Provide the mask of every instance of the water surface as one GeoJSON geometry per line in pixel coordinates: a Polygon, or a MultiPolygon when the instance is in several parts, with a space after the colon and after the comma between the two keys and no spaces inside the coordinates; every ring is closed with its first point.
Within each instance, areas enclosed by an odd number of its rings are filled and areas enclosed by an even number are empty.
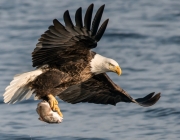
{"type": "Polygon", "coordinates": [[[150,140],[179,139],[180,123],[180,50],[180,0],[153,0],[149,1],[137,0],[138,1],[130,0],[126,1],[122,0],[107,1],[103,0],[95,1],[90,2],[86,0],[82,1],[78,0],[74,1],[68,0],[64,1],[56,0],[32,1],[14,0],[0,0],[0,74],[1,78],[0,83],[0,91],[1,95],[0,102],[0,139],[5,140],[40,140],[49,139],[54,140],[58,139],[69,140],[80,140],[84,139],[91,140],[117,140],[121,139],[128,140],[150,140]],[[60,106],[64,115],[64,122],[58,125],[51,125],[43,123],[38,120],[38,116],[35,110],[38,102],[32,99],[11,105],[4,104],[2,96],[5,88],[9,83],[15,74],[32,70],[31,54],[41,34],[52,24],[52,20],[56,18],[64,23],[62,18],[65,10],[69,9],[73,20],[75,11],[80,5],[83,9],[83,16],[86,9],[91,3],[95,4],[95,12],[104,2],[106,5],[102,20],[109,18],[110,20],[105,34],[94,51],[107,57],[115,59],[121,66],[123,73],[120,77],[112,73],[108,74],[113,80],[130,94],[134,98],[142,97],[151,92],[162,92],[162,96],[159,102],[155,105],[149,108],[145,108],[132,104],[122,103],[118,103],[117,106],[89,104],[87,103],[72,105],[59,100],[60,106]]]}

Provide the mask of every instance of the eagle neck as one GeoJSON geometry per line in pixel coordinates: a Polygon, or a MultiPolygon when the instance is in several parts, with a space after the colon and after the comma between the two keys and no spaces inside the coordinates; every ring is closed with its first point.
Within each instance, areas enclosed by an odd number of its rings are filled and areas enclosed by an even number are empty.
{"type": "Polygon", "coordinates": [[[91,72],[96,75],[102,73],[109,71],[108,70],[106,67],[106,60],[109,59],[101,55],[97,54],[96,53],[94,57],[91,61],[90,64],[91,68],[91,72]]]}

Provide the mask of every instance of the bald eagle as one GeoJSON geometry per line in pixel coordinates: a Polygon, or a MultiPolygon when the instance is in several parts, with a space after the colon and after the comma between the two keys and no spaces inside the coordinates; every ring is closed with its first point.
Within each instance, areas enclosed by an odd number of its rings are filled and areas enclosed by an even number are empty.
{"type": "Polygon", "coordinates": [[[27,72],[22,74],[16,75],[7,88],[4,94],[4,103],[14,103],[21,100],[30,98],[33,93],[37,99],[42,99],[48,101],[52,110],[58,112],[59,116],[63,116],[58,106],[58,102],[55,97],[57,96],[64,101],[73,104],[84,102],[100,104],[108,104],[115,105],[119,102],[131,102],[146,107],[153,105],[160,99],[160,93],[156,94],[153,92],[142,98],[134,99],[124,90],[113,82],[105,72],[114,72],[121,76],[121,69],[118,63],[114,60],[91,51],[91,49],[96,47],[104,32],[108,23],[109,19],[105,20],[99,28],[100,21],[102,16],[105,4],[101,6],[96,13],[91,24],[93,8],[95,5],[91,4],[86,11],[83,25],[82,16],[82,8],[77,9],[75,16],[75,26],[72,22],[68,10],[64,13],[63,19],[64,17],[65,27],[56,19],[53,20],[53,25],[49,26],[48,30],[43,34],[41,36],[32,54],[33,67],[37,68],[33,71],[27,72]]]}

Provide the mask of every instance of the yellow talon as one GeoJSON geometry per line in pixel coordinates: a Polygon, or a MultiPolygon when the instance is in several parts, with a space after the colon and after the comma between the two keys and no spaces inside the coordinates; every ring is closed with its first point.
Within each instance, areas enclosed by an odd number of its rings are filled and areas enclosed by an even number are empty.
{"type": "Polygon", "coordinates": [[[63,114],[62,114],[58,105],[55,106],[55,110],[63,119],[63,114]]]}
{"type": "Polygon", "coordinates": [[[62,118],[63,116],[63,114],[62,114],[58,105],[58,101],[56,99],[52,94],[50,94],[46,97],[48,97],[48,101],[52,110],[57,112],[62,118]]]}

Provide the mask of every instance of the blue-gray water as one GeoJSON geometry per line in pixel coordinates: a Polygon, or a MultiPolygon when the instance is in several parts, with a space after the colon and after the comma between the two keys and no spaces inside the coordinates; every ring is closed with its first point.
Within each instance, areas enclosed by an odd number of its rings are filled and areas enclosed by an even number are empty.
{"type": "Polygon", "coordinates": [[[0,91],[1,95],[0,102],[0,140],[43,140],[47,139],[54,140],[58,139],[67,140],[80,140],[84,139],[91,140],[117,140],[121,139],[126,140],[161,140],[159,139],[175,140],[180,139],[180,49],[180,0],[115,0],[111,1],[105,0],[94,1],[82,0],[66,0],[62,1],[58,0],[49,0],[39,1],[33,0],[29,1],[19,0],[0,0],[0,91]],[[91,3],[95,3],[95,12],[104,2],[106,5],[102,20],[110,19],[106,32],[95,50],[98,53],[116,60],[122,68],[123,74],[119,77],[115,74],[109,74],[113,81],[130,93],[133,98],[142,97],[151,92],[162,92],[162,97],[156,105],[148,108],[144,108],[134,104],[118,103],[117,106],[89,104],[85,103],[81,104],[72,105],[59,100],[60,106],[64,115],[64,119],[63,123],[56,125],[51,125],[43,123],[38,120],[38,116],[35,110],[38,102],[32,99],[11,105],[4,104],[2,96],[5,88],[12,79],[15,74],[33,70],[31,60],[31,54],[41,34],[52,24],[52,20],[56,18],[62,21],[63,13],[68,8],[73,20],[75,11],[80,5],[83,9],[83,16],[85,10],[91,3]]]}

